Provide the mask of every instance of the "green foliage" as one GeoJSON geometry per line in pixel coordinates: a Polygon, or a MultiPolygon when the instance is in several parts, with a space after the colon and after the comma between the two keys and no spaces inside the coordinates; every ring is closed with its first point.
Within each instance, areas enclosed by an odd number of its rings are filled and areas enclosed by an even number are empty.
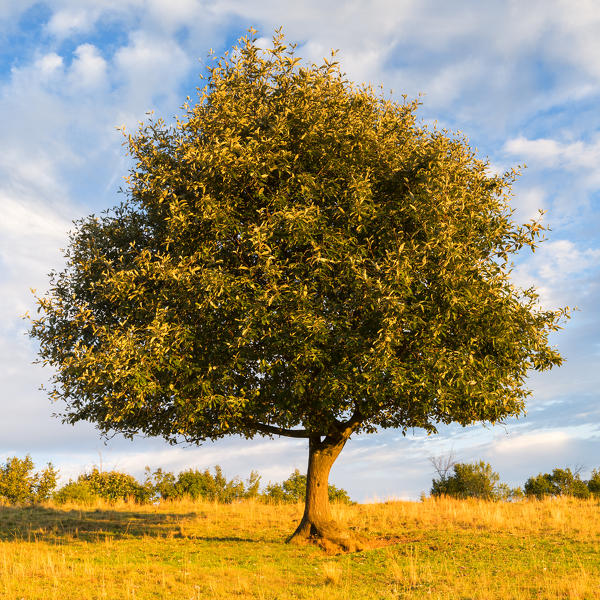
{"type": "Polygon", "coordinates": [[[334,502],[347,504],[351,504],[352,502],[347,491],[342,488],[338,488],[334,485],[330,484],[328,486],[328,496],[330,501],[334,502]]]}
{"type": "Polygon", "coordinates": [[[529,497],[534,497],[541,499],[547,496],[554,495],[554,487],[553,487],[550,474],[540,474],[530,477],[526,482],[524,487],[525,495],[529,497]]]}
{"type": "Polygon", "coordinates": [[[230,435],[332,436],[382,428],[422,428],[435,433],[437,423],[497,422],[523,412],[528,371],[561,364],[561,356],[547,342],[565,312],[541,309],[534,289],[518,290],[509,278],[514,253],[524,248],[534,249],[544,229],[538,222],[516,225],[509,204],[515,171],[494,176],[461,135],[421,125],[415,115],[419,102],[396,103],[347,81],[334,59],[306,67],[278,33],[272,50],[262,50],[253,34],[209,68],[209,78],[195,105],[185,104],[185,114],[170,127],[161,120],[150,120],[127,140],[133,163],[123,203],[109,212],[77,221],[69,238],[64,271],[52,273],[48,294],[38,299],[38,317],[32,321],[30,334],[39,341],[41,362],[56,369],[51,397],[65,401],[64,420],[94,422],[103,433],[114,431],[198,442],[230,435]]]}
{"type": "Polygon", "coordinates": [[[245,498],[257,498],[259,494],[260,483],[261,477],[258,473],[259,472],[252,470],[246,484],[246,489],[244,494],[245,498]]]}
{"type": "Polygon", "coordinates": [[[591,490],[585,482],[581,480],[579,474],[573,474],[569,468],[565,469],[555,468],[551,474],[545,473],[534,477],[530,477],[525,484],[525,494],[530,497],[534,497],[541,499],[547,496],[572,496],[580,498],[586,498],[590,496],[591,490]]]}
{"type": "Polygon", "coordinates": [[[495,490],[495,499],[505,501],[516,501],[524,499],[524,490],[520,487],[511,487],[504,483],[497,483],[495,490]]]}
{"type": "Polygon", "coordinates": [[[551,478],[552,483],[556,492],[555,495],[567,495],[581,498],[585,498],[589,497],[590,493],[585,482],[582,481],[579,474],[573,474],[570,469],[554,469],[551,478]]]}
{"type": "Polygon", "coordinates": [[[600,496],[600,469],[593,469],[590,480],[586,483],[591,494],[595,496],[600,496]]]}
{"type": "Polygon", "coordinates": [[[152,472],[147,466],[144,484],[139,483],[133,476],[115,471],[103,472],[96,468],[89,473],[80,475],[76,481],[71,481],[64,486],[53,496],[58,503],[73,502],[89,504],[101,499],[111,502],[130,499],[143,503],[158,500],[176,500],[185,498],[207,500],[222,503],[228,503],[245,498],[253,498],[259,496],[260,476],[252,470],[246,486],[238,479],[227,480],[222,471],[221,467],[217,465],[213,474],[207,469],[203,471],[189,469],[181,472],[177,475],[159,468],[152,472]]]}
{"type": "Polygon", "coordinates": [[[295,469],[288,479],[282,482],[282,488],[286,499],[293,502],[304,501],[306,492],[306,475],[300,473],[299,469],[295,469]]]}
{"type": "Polygon", "coordinates": [[[157,499],[170,500],[179,498],[179,492],[176,486],[177,480],[176,476],[172,472],[164,471],[161,467],[151,473],[150,467],[146,467],[146,476],[144,484],[151,492],[152,497],[157,499]]]}
{"type": "Polygon", "coordinates": [[[445,495],[460,498],[476,498],[492,500],[505,499],[509,498],[513,492],[508,487],[499,483],[499,475],[493,471],[489,463],[481,461],[475,463],[457,463],[453,465],[453,475],[442,474],[439,479],[432,480],[431,496],[445,495]]]}
{"type": "Polygon", "coordinates": [[[91,483],[86,480],[81,480],[73,481],[71,480],[57,491],[53,497],[54,502],[60,504],[71,503],[81,505],[90,505],[97,501],[102,497],[93,489],[91,483]]]}
{"type": "MultiPolygon", "coordinates": [[[[267,501],[279,503],[289,503],[304,502],[306,495],[306,475],[295,469],[288,479],[280,483],[268,484],[262,496],[267,501]]],[[[347,491],[330,484],[328,486],[328,494],[329,500],[341,503],[352,503],[347,491]]]]}
{"type": "Polygon", "coordinates": [[[247,489],[242,481],[236,479],[228,480],[224,475],[221,467],[217,464],[214,468],[214,475],[207,469],[203,471],[192,469],[181,472],[176,476],[172,473],[158,469],[152,473],[147,467],[145,486],[149,491],[152,497],[158,499],[179,499],[187,497],[195,500],[200,499],[224,503],[228,503],[245,498],[257,497],[260,483],[260,476],[255,471],[251,471],[247,489]]]}
{"type": "Polygon", "coordinates": [[[71,502],[91,503],[98,499],[113,502],[132,499],[141,503],[149,501],[153,492],[146,486],[141,484],[131,475],[115,471],[102,471],[94,467],[90,473],[85,473],[79,476],[76,481],[71,481],[58,491],[55,498],[58,503],[71,502]]]}
{"type": "Polygon", "coordinates": [[[214,475],[212,475],[208,469],[202,472],[198,470],[188,470],[180,473],[176,483],[176,487],[179,497],[189,497],[193,499],[201,499],[223,503],[229,503],[235,500],[239,500],[245,496],[244,483],[236,479],[228,481],[223,474],[221,467],[217,465],[214,469],[214,475]]]}
{"type": "Polygon", "coordinates": [[[104,471],[94,468],[91,472],[80,476],[78,480],[88,482],[92,491],[104,500],[112,501],[133,499],[139,502],[143,502],[149,500],[149,493],[147,488],[139,483],[132,475],[115,471],[104,471]]]}
{"type": "Polygon", "coordinates": [[[15,457],[8,458],[6,462],[0,466],[0,499],[10,503],[28,504],[42,502],[50,497],[55,488],[58,473],[50,463],[40,472],[34,472],[35,465],[29,455],[22,459],[15,457]]]}

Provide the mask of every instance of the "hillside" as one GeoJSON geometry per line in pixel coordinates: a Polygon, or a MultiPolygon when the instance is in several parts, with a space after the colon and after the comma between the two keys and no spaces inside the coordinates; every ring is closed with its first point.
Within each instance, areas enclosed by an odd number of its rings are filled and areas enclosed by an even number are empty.
{"type": "Polygon", "coordinates": [[[600,506],[598,502],[567,499],[510,503],[442,499],[333,507],[338,518],[371,540],[372,549],[358,553],[331,555],[314,546],[292,546],[282,543],[302,514],[301,505],[266,505],[250,501],[227,505],[181,502],[144,506],[125,503],[87,507],[46,505],[28,508],[0,507],[0,596],[3,600],[90,599],[178,599],[232,598],[336,600],[360,598],[517,599],[595,599],[600,585],[600,506]]]}

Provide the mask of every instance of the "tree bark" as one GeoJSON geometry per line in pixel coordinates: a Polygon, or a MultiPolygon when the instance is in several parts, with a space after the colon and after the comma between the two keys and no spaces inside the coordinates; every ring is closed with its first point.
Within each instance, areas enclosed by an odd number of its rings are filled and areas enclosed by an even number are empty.
{"type": "Polygon", "coordinates": [[[320,436],[309,437],[309,455],[306,490],[305,510],[301,521],[293,535],[287,540],[292,543],[301,543],[311,540],[324,542],[322,545],[339,547],[347,551],[354,551],[362,547],[358,539],[342,528],[332,518],[329,501],[328,490],[328,480],[331,467],[343,448],[350,435],[342,435],[333,437],[328,436],[321,440],[320,436]]]}

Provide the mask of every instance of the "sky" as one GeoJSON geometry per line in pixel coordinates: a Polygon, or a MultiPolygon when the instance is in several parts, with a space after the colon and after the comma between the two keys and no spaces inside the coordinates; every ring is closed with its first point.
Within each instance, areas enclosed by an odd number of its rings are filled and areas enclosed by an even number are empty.
{"type": "Polygon", "coordinates": [[[595,0],[487,0],[379,0],[365,1],[199,0],[0,0],[0,349],[0,460],[30,454],[39,467],[52,460],[65,482],[95,465],[143,476],[145,466],[176,471],[221,465],[227,477],[247,478],[252,468],[260,472],[264,483],[284,480],[295,468],[306,471],[307,443],[303,440],[260,438],[248,441],[234,437],[200,446],[169,446],[158,439],[101,439],[91,424],[64,425],[53,414],[60,410],[39,386],[50,379],[51,371],[36,364],[36,343],[28,338],[24,313],[36,313],[31,287],[40,294],[48,287],[48,272],[63,265],[62,252],[73,220],[117,205],[123,197],[117,194],[129,167],[119,128],[134,129],[150,110],[170,122],[201,82],[210,48],[219,56],[254,26],[265,45],[280,25],[301,58],[317,64],[335,48],[342,69],[352,81],[380,86],[396,99],[421,97],[420,119],[463,133],[495,172],[527,164],[514,188],[515,219],[525,222],[542,210],[550,232],[535,254],[520,254],[512,277],[520,287],[536,286],[544,308],[578,307],[568,324],[551,338],[567,361],[561,368],[529,377],[528,415],[500,426],[443,427],[438,435],[390,430],[351,438],[335,465],[329,480],[359,501],[412,498],[429,491],[434,473],[430,458],[452,454],[461,462],[486,460],[510,486],[523,485],[527,477],[559,467],[580,468],[583,478],[600,465],[600,119],[600,4],[595,0]]]}

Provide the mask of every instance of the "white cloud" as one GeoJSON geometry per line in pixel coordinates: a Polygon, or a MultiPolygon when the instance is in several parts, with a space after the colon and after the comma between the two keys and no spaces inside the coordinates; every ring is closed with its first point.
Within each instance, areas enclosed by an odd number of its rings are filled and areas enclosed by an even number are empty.
{"type": "Polygon", "coordinates": [[[600,175],[600,135],[596,135],[589,143],[579,140],[572,142],[560,142],[554,139],[540,138],[531,140],[521,136],[508,140],[504,147],[504,151],[526,161],[531,161],[537,166],[545,168],[553,168],[558,167],[572,171],[581,170],[593,170],[597,179],[600,175]]]}
{"type": "MultiPolygon", "coordinates": [[[[542,137],[531,139],[521,136],[510,138],[504,145],[504,155],[514,156],[517,161],[526,163],[529,168],[523,173],[526,180],[535,182],[516,195],[516,206],[521,202],[532,207],[537,198],[545,198],[543,208],[549,210],[547,218],[553,228],[576,223],[582,224],[598,217],[589,196],[600,187],[600,133],[593,133],[588,140],[575,139],[563,141],[542,137]]],[[[543,248],[559,250],[544,243],[541,252],[549,252],[543,248]]]]}
{"type": "Polygon", "coordinates": [[[579,0],[575,2],[567,0],[555,0],[554,10],[548,11],[549,17],[555,29],[556,36],[554,48],[549,47],[549,51],[553,53],[557,60],[567,60],[572,64],[586,71],[590,76],[600,79],[600,65],[596,57],[600,54],[600,38],[597,31],[600,26],[600,11],[597,3],[593,0],[579,0]]]}
{"type": "Polygon", "coordinates": [[[62,215],[49,203],[20,197],[16,198],[0,190],[0,199],[2,206],[2,219],[0,223],[0,258],[12,269],[21,272],[20,265],[15,269],[15,261],[30,257],[36,257],[40,263],[45,264],[48,257],[47,251],[49,247],[56,248],[65,242],[66,234],[71,222],[62,215]]]}
{"type": "Polygon", "coordinates": [[[545,166],[556,166],[561,155],[565,153],[565,149],[557,141],[549,139],[542,139],[530,140],[520,135],[519,137],[509,140],[505,143],[504,150],[508,153],[527,160],[533,160],[538,162],[545,166]]]}
{"type": "Polygon", "coordinates": [[[258,30],[259,35],[270,40],[273,31],[281,26],[288,41],[299,42],[297,54],[307,61],[321,64],[323,57],[329,57],[332,49],[340,49],[339,59],[343,70],[355,81],[378,85],[384,82],[381,76],[384,63],[395,40],[400,39],[409,25],[406,17],[416,11],[415,3],[410,0],[374,0],[368,3],[350,1],[344,2],[322,2],[311,0],[301,3],[284,3],[273,0],[262,2],[249,2],[241,0],[223,0],[211,6],[211,12],[220,21],[231,16],[258,30]]]}
{"type": "Polygon", "coordinates": [[[540,304],[547,309],[555,309],[561,306],[578,306],[586,298],[600,269],[600,249],[580,246],[572,240],[562,239],[545,241],[536,249],[535,253],[522,260],[514,270],[511,276],[512,281],[520,288],[525,289],[534,285],[540,297],[540,304]]]}
{"type": "Polygon", "coordinates": [[[539,210],[545,210],[545,206],[546,190],[541,186],[534,186],[523,190],[520,190],[516,197],[510,204],[517,210],[517,220],[524,222],[534,219],[539,221],[540,215],[539,210]]]}
{"type": "Polygon", "coordinates": [[[461,94],[465,87],[475,86],[481,77],[486,68],[484,63],[479,58],[469,57],[467,60],[454,62],[441,68],[432,78],[428,83],[426,93],[427,102],[431,101],[438,105],[447,105],[455,101],[461,94]]]}
{"type": "Polygon", "coordinates": [[[20,15],[26,11],[32,6],[36,4],[38,0],[21,0],[17,1],[7,0],[2,0],[0,3],[0,19],[8,21],[8,23],[17,25],[20,15]]]}
{"type": "Polygon", "coordinates": [[[570,277],[580,275],[590,269],[597,270],[600,265],[600,249],[579,249],[571,240],[558,240],[544,243],[540,251],[539,264],[539,274],[547,282],[564,285],[570,277]]]}
{"type": "Polygon", "coordinates": [[[198,0],[149,0],[147,3],[147,8],[151,16],[152,20],[162,25],[162,31],[169,30],[173,30],[196,20],[206,19],[206,14],[212,3],[204,3],[198,0]]]}
{"type": "Polygon", "coordinates": [[[60,38],[77,33],[88,31],[93,25],[97,17],[97,11],[75,6],[55,12],[48,23],[47,28],[48,32],[60,38]]]}
{"type": "Polygon", "coordinates": [[[63,61],[62,57],[53,52],[52,52],[43,56],[35,62],[35,67],[39,70],[42,80],[46,80],[61,73],[63,68],[63,61]]]}
{"type": "Polygon", "coordinates": [[[533,452],[542,453],[549,447],[555,448],[566,445],[570,437],[566,431],[560,430],[539,431],[532,433],[528,433],[502,438],[496,441],[493,445],[493,452],[500,454],[513,454],[520,455],[533,452]]]}
{"type": "Polygon", "coordinates": [[[131,34],[129,46],[121,47],[114,56],[115,74],[123,87],[127,97],[121,104],[121,110],[124,106],[141,108],[146,111],[152,108],[153,98],[157,96],[176,97],[177,88],[188,73],[191,63],[190,58],[178,44],[175,40],[156,36],[143,31],[137,31],[131,34]]]}
{"type": "MultiPolygon", "coordinates": [[[[45,27],[46,32],[60,40],[76,35],[89,33],[95,29],[103,18],[132,23],[138,18],[146,14],[147,10],[148,0],[93,0],[93,2],[83,2],[79,0],[54,0],[53,13],[45,27]]],[[[170,2],[164,2],[166,6],[170,2]]]]}
{"type": "MultiPolygon", "coordinates": [[[[41,181],[29,189],[17,182],[11,187],[6,185],[0,188],[0,201],[3,217],[0,221],[0,261],[2,277],[0,281],[0,317],[5,327],[15,327],[21,315],[31,308],[33,303],[30,288],[44,289],[47,285],[47,273],[51,267],[59,266],[62,262],[59,249],[65,246],[67,232],[71,224],[71,217],[75,211],[73,207],[58,202],[54,193],[58,185],[51,173],[44,171],[45,164],[29,162],[30,174],[39,173],[41,181]],[[45,189],[41,185],[44,180],[48,183],[45,189]]],[[[23,327],[17,327],[19,333],[23,327]]]]}
{"type": "Polygon", "coordinates": [[[76,88],[92,89],[100,87],[106,84],[107,74],[107,63],[93,44],[82,44],[76,48],[74,53],[75,57],[71,66],[69,76],[71,81],[71,85],[76,88]]]}

